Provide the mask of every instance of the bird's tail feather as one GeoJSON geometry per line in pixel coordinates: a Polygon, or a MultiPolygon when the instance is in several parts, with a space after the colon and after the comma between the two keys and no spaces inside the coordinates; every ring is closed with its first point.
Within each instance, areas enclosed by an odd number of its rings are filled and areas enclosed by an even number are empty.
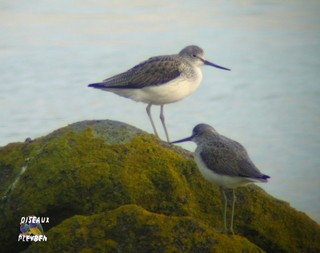
{"type": "Polygon", "coordinates": [[[92,83],[94,84],[89,84],[88,87],[97,88],[105,88],[105,85],[102,83],[92,83]]]}
{"type": "Polygon", "coordinates": [[[271,176],[265,175],[264,174],[260,176],[259,179],[261,182],[267,182],[270,177],[271,176]]]}

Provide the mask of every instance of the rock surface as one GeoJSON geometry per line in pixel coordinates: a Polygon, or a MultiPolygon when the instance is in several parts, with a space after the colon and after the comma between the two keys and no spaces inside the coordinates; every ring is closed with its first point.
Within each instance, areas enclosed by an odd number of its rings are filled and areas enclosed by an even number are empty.
{"type": "Polygon", "coordinates": [[[22,143],[13,143],[0,148],[0,236],[1,252],[185,252],[320,252],[320,226],[303,213],[294,209],[287,203],[274,198],[257,186],[251,186],[238,189],[234,226],[236,236],[216,232],[222,227],[222,207],[219,189],[202,178],[192,158],[191,153],[180,148],[169,145],[138,129],[123,123],[106,120],[79,122],[58,130],[44,137],[22,143]],[[48,242],[18,242],[20,218],[31,215],[50,218],[50,222],[42,225],[48,242]]]}

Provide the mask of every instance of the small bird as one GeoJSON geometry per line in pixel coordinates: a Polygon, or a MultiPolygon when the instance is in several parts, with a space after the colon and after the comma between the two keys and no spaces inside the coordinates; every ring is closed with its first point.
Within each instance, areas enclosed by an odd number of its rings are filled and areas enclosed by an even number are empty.
{"type": "Polygon", "coordinates": [[[151,105],[160,105],[160,117],[166,136],[167,141],[170,142],[168,132],[166,127],[163,109],[164,105],[176,102],[191,94],[197,89],[201,82],[202,78],[202,73],[199,66],[207,65],[226,70],[231,70],[205,60],[203,51],[199,46],[192,45],[184,48],[178,54],[152,57],[145,61],[124,72],[106,79],[99,83],[90,84],[87,86],[107,91],[112,92],[123,97],[129,98],[135,101],[147,103],[146,110],[156,137],[159,137],[151,115],[151,105]]]}
{"type": "Polygon", "coordinates": [[[241,144],[224,136],[219,134],[214,128],[206,124],[199,124],[193,128],[193,132],[190,137],[172,142],[170,143],[178,143],[188,141],[194,141],[197,145],[194,156],[195,161],[203,177],[210,182],[219,186],[224,199],[224,211],[223,215],[224,227],[224,231],[227,232],[226,212],[227,210],[227,197],[225,191],[227,189],[232,189],[233,197],[231,217],[230,231],[233,235],[233,223],[235,200],[235,188],[252,183],[263,182],[267,182],[268,176],[261,173],[250,159],[246,150],[241,144]]]}

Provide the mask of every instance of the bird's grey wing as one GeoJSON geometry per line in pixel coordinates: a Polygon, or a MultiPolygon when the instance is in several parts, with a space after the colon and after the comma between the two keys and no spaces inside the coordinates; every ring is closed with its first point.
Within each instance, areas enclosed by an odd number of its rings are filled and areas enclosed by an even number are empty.
{"type": "Polygon", "coordinates": [[[163,56],[161,57],[154,57],[147,60],[137,65],[131,69],[125,72],[104,80],[101,84],[106,88],[116,88],[120,89],[122,88],[129,89],[133,89],[142,88],[146,86],[155,86],[160,85],[169,81],[176,78],[182,74],[179,68],[179,61],[169,56],[163,56]]]}
{"type": "Polygon", "coordinates": [[[248,154],[246,150],[243,145],[238,142],[231,139],[222,135],[220,135],[219,138],[220,138],[220,142],[224,145],[228,147],[233,150],[235,156],[236,156],[240,159],[244,159],[249,158],[248,154]]]}
{"type": "Polygon", "coordinates": [[[207,168],[218,174],[232,176],[240,176],[239,171],[238,162],[232,150],[226,146],[222,145],[223,146],[215,147],[203,148],[201,152],[200,151],[200,155],[207,168]]]}
{"type": "Polygon", "coordinates": [[[259,178],[263,175],[261,173],[251,160],[246,149],[240,143],[223,136],[222,137],[227,144],[233,149],[233,151],[237,157],[239,171],[238,172],[240,177],[259,178]]]}
{"type": "Polygon", "coordinates": [[[226,145],[231,148],[237,163],[238,171],[237,169],[238,176],[244,177],[255,178],[259,178],[263,176],[251,160],[245,148],[239,143],[224,136],[220,136],[221,140],[223,140],[226,145]]]}
{"type": "Polygon", "coordinates": [[[252,178],[256,178],[258,179],[262,177],[263,176],[261,173],[253,163],[250,159],[248,160],[240,160],[238,161],[239,171],[239,176],[244,177],[252,178]]]}

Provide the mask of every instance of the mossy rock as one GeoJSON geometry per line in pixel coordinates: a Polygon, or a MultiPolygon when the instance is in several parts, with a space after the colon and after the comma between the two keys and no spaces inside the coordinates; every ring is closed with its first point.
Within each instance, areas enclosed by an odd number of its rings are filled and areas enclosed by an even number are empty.
{"type": "Polygon", "coordinates": [[[46,236],[51,239],[45,244],[35,244],[31,245],[26,252],[99,252],[137,252],[141,253],[156,252],[199,252],[203,253],[210,252],[263,252],[263,251],[243,237],[237,236],[230,236],[217,233],[213,229],[190,217],[183,216],[179,217],[175,216],[169,216],[150,212],[137,205],[124,205],[116,209],[89,216],[84,216],[76,215],[64,221],[59,225],[49,230],[46,236]]]}
{"type": "Polygon", "coordinates": [[[222,207],[219,189],[202,178],[192,158],[191,153],[180,148],[169,145],[142,131],[123,123],[106,120],[107,121],[87,121],[76,123],[30,142],[10,144],[0,149],[0,194],[1,199],[0,214],[0,242],[3,252],[18,252],[29,247],[28,252],[48,252],[53,247],[57,247],[64,252],[144,252],[182,252],[227,252],[220,249],[230,249],[230,252],[258,252],[262,250],[269,252],[320,252],[320,226],[306,215],[291,208],[288,203],[275,199],[256,186],[238,189],[234,227],[237,236],[226,235],[216,232],[222,225],[222,207]],[[29,215],[50,217],[50,224],[42,224],[49,241],[33,243],[18,242],[20,217],[29,215]],[[121,222],[121,217],[131,219],[133,222],[121,222]]]}

